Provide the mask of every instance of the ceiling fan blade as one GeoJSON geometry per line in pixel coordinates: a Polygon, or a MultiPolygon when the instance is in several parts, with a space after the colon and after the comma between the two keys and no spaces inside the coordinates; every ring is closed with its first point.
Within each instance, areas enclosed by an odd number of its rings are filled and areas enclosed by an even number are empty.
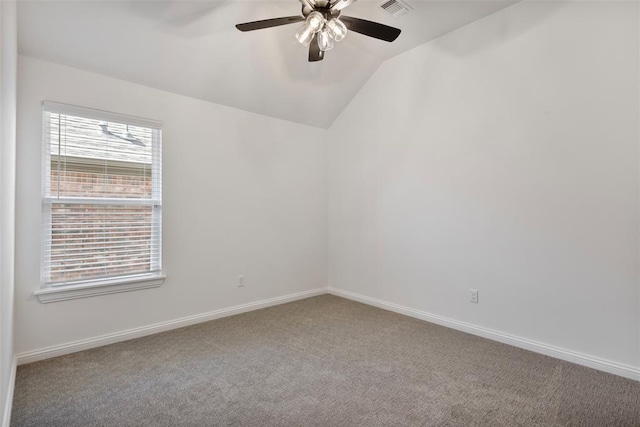
{"type": "Polygon", "coordinates": [[[244,23],[238,24],[236,26],[237,29],[244,32],[285,25],[297,22],[300,22],[306,19],[302,16],[291,16],[287,17],[275,18],[263,20],[244,23]]]}
{"type": "Polygon", "coordinates": [[[343,21],[347,28],[352,31],[371,37],[390,42],[394,41],[400,34],[402,30],[375,22],[357,18],[341,15],[339,20],[343,21]]]}
{"type": "Polygon", "coordinates": [[[339,11],[345,8],[355,2],[357,0],[338,0],[330,7],[330,11],[339,11]]]}
{"type": "Polygon", "coordinates": [[[315,34],[309,45],[309,59],[308,57],[309,62],[315,62],[323,60],[324,56],[324,52],[320,50],[317,39],[317,34],[315,34]]]}

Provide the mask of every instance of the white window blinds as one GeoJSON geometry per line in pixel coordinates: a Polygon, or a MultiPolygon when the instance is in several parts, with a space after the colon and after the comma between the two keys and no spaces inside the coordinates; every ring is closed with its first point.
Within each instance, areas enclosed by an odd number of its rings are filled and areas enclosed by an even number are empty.
{"type": "Polygon", "coordinates": [[[47,287],[141,275],[161,274],[161,124],[154,121],[50,102],[43,102],[43,226],[42,283],[47,287]]]}

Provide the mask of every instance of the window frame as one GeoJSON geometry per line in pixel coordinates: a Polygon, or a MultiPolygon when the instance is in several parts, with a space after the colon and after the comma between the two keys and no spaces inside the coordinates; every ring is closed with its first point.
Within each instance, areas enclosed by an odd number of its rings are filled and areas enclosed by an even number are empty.
{"type": "Polygon", "coordinates": [[[162,270],[162,123],[159,121],[72,105],[48,101],[42,101],[42,161],[40,169],[42,175],[41,190],[42,216],[40,237],[42,246],[40,263],[41,279],[40,288],[33,293],[42,303],[46,303],[157,287],[161,285],[166,277],[162,270]],[[50,137],[47,133],[49,113],[70,115],[89,119],[114,122],[151,129],[153,137],[151,169],[151,199],[71,197],[58,198],[50,196],[51,158],[50,148],[51,144],[50,137]],[[51,206],[62,201],[77,203],[86,202],[93,204],[109,204],[152,205],[152,231],[150,255],[151,269],[149,273],[126,274],[93,279],[76,280],[71,282],[49,283],[46,276],[45,262],[46,258],[45,252],[52,246],[50,230],[51,218],[51,206]]]}

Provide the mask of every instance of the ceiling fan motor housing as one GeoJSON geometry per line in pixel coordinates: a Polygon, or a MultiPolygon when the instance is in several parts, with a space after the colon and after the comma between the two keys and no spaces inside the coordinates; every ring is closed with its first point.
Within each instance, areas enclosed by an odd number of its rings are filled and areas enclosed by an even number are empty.
{"type": "Polygon", "coordinates": [[[325,6],[321,6],[323,2],[316,2],[316,7],[312,8],[302,5],[302,15],[306,18],[311,12],[316,11],[321,13],[324,17],[324,18],[328,20],[332,18],[337,18],[340,14],[340,10],[331,10],[329,3],[325,1],[325,6]]]}

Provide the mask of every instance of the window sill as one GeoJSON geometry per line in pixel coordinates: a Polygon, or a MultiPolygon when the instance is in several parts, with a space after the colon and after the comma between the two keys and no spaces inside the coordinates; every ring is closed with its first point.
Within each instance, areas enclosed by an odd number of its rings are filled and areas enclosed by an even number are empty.
{"type": "Polygon", "coordinates": [[[33,294],[38,298],[41,303],[48,303],[96,296],[137,290],[158,287],[164,283],[165,275],[145,275],[86,282],[72,285],[63,285],[49,288],[37,289],[33,294]]]}

